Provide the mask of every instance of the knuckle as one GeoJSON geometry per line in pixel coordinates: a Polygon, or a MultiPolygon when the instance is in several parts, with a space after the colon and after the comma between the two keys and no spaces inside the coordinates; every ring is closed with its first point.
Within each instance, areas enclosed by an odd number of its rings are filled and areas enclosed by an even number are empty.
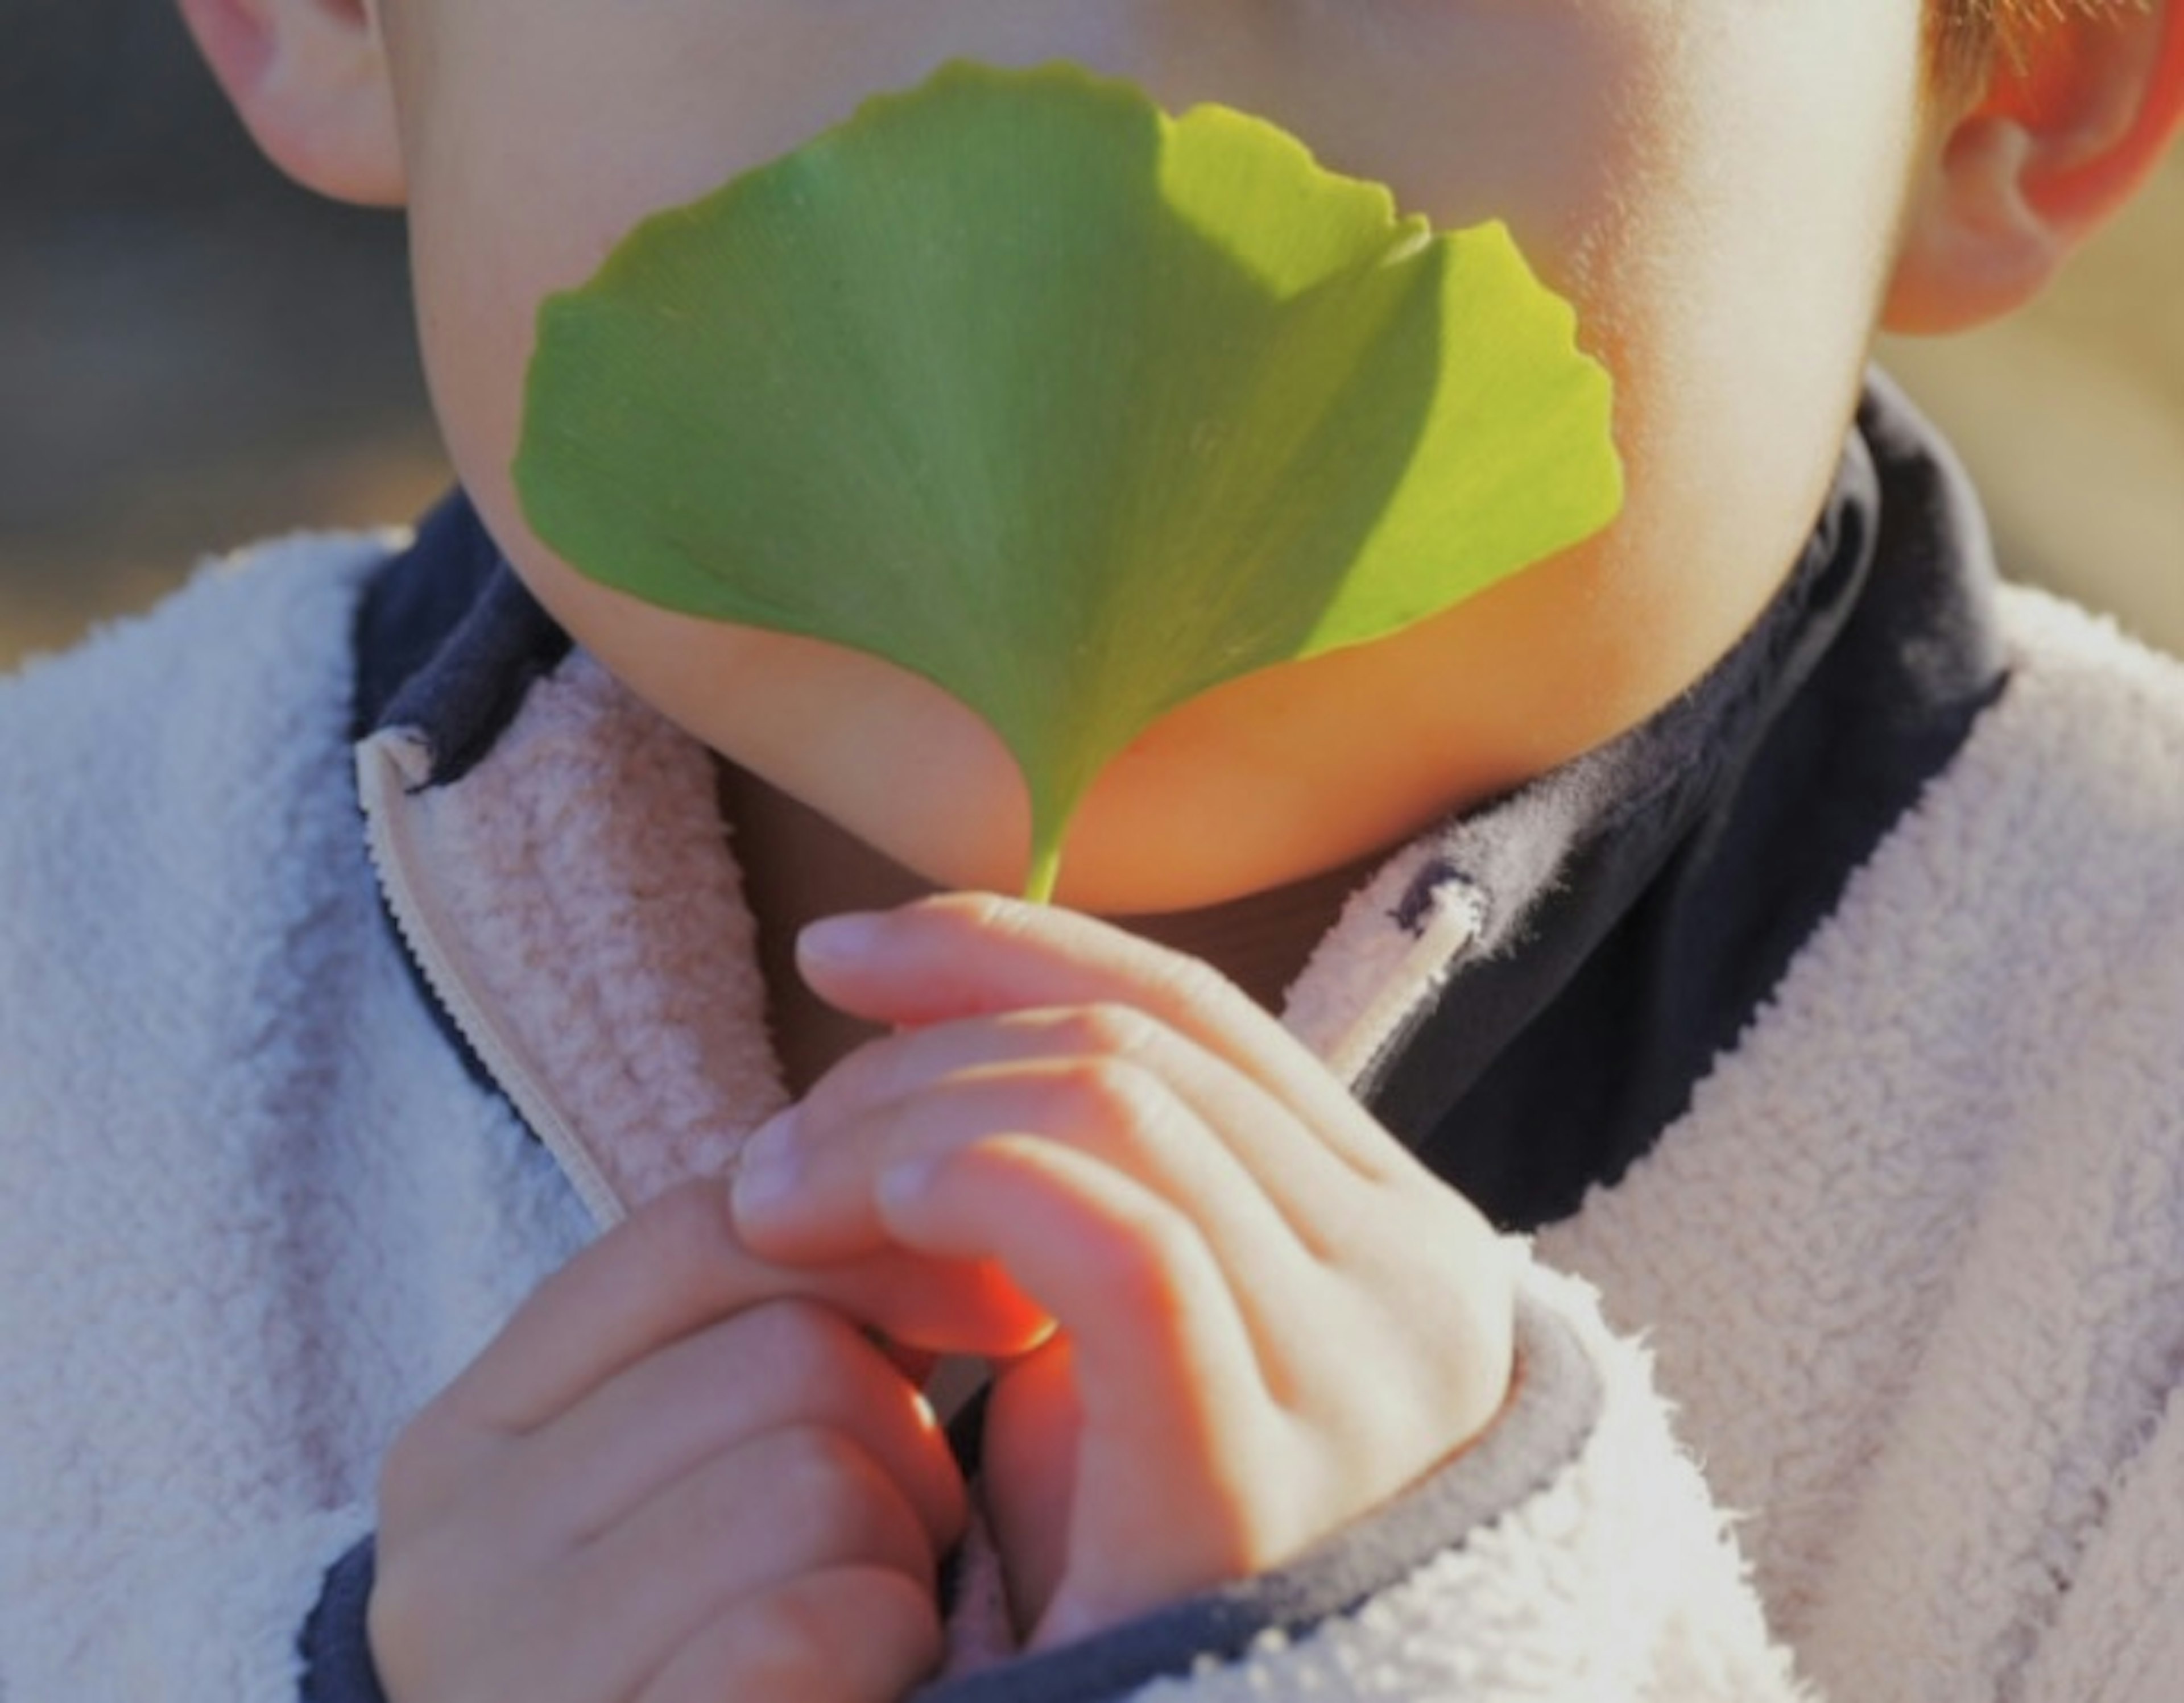
{"type": "Polygon", "coordinates": [[[376,1487],[382,1529],[402,1531],[426,1523],[443,1507],[463,1461],[471,1452],[458,1446],[462,1427],[452,1410],[448,1396],[443,1394],[419,1411],[397,1434],[381,1459],[376,1487]]]}
{"type": "Polygon", "coordinates": [[[659,1266],[656,1280],[671,1283],[686,1283],[702,1291],[716,1286],[723,1260],[734,1248],[726,1194],[714,1181],[699,1180],[675,1186],[644,1205],[615,1233],[643,1239],[649,1263],[659,1266]]]}
{"type": "Polygon", "coordinates": [[[365,1607],[367,1632],[378,1660],[387,1668],[438,1661],[489,1610],[483,1595],[493,1575],[482,1557],[451,1533],[441,1532],[407,1543],[381,1542],[375,1575],[365,1607]]]}
{"type": "Polygon", "coordinates": [[[722,1694],[760,1699],[809,1698],[815,1695],[814,1681],[833,1671],[830,1657],[839,1650],[841,1638],[850,1630],[823,1600],[805,1592],[776,1594],[741,1618],[733,1656],[733,1687],[722,1694]]]}
{"type": "Polygon", "coordinates": [[[1168,1316],[1180,1311],[1194,1289],[1206,1279],[1211,1255],[1198,1228],[1179,1211],[1162,1203],[1148,1201],[1116,1227],[1116,1233],[1103,1238],[1088,1254],[1093,1268],[1088,1274],[1119,1308],[1145,1317],[1168,1316]]]}
{"type": "Polygon", "coordinates": [[[836,1060],[809,1090],[798,1115],[800,1125],[822,1124],[853,1108],[891,1097],[897,1092],[902,1066],[902,1048],[883,1046],[861,1048],[836,1060]]]}
{"type": "Polygon", "coordinates": [[[738,1616],[722,1672],[729,1683],[722,1695],[782,1703],[855,1703],[897,1695],[933,1670],[943,1651],[939,1618],[918,1584],[899,1575],[871,1569],[855,1569],[800,1581],[749,1604],[738,1616]]]}
{"type": "Polygon", "coordinates": [[[755,1363],[777,1388],[795,1390],[805,1411],[842,1411],[862,1394],[865,1382],[858,1375],[860,1359],[871,1351],[856,1327],[838,1311],[816,1301],[792,1298],[762,1303],[710,1333],[716,1348],[710,1355],[709,1376],[717,1379],[725,1393],[748,1383],[755,1363]]]}
{"type": "Polygon", "coordinates": [[[777,1474],[787,1500],[809,1512],[816,1528],[831,1528],[856,1524],[871,1494],[875,1466],[861,1446],[844,1433],[831,1427],[813,1423],[792,1427],[777,1434],[769,1467],[777,1474]]]}
{"type": "Polygon", "coordinates": [[[389,1653],[410,1651],[418,1649],[429,1637],[426,1609],[434,1594],[416,1587],[412,1572],[391,1564],[392,1557],[382,1556],[366,1603],[367,1632],[383,1666],[389,1653]]]}
{"type": "Polygon", "coordinates": [[[1075,1049],[1084,1054],[1131,1060],[1154,1053],[1165,1035],[1163,1027],[1143,1010],[1120,1000],[1098,1000],[1073,1009],[1065,1021],[1067,1038],[1075,1049]]]}
{"type": "Polygon", "coordinates": [[[851,1436],[831,1427],[813,1423],[778,1433],[777,1447],[766,1464],[782,1505],[794,1509],[801,1539],[811,1560],[836,1562],[862,1559],[922,1567],[931,1559],[922,1533],[903,1498],[870,1453],[851,1436]]]}
{"type": "Polygon", "coordinates": [[[1167,1096],[1159,1080],[1141,1066],[1128,1060],[1112,1057],[1094,1057],[1074,1060],[1056,1073],[1050,1088],[1068,1121],[1104,1133],[1124,1132],[1159,1121],[1164,1116],[1167,1096]]]}
{"type": "Polygon", "coordinates": [[[435,1407],[429,1405],[398,1432],[381,1460],[376,1489],[382,1514],[393,1506],[408,1504],[413,1494],[429,1478],[437,1454],[433,1436],[435,1407]]]}
{"type": "Polygon", "coordinates": [[[1151,977],[1155,987],[1164,997],[1163,1005],[1179,1010],[1209,1014],[1228,1010],[1239,997],[1233,984],[1201,959],[1184,953],[1162,950],[1159,954],[1151,977]]]}

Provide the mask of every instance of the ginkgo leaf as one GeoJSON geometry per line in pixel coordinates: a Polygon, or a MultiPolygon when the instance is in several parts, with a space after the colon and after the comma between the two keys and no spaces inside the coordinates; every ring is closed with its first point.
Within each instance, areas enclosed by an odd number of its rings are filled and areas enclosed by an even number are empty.
{"type": "Polygon", "coordinates": [[[1167,710],[1245,672],[1384,636],[1442,610],[1606,526],[1622,502],[1606,370],[1577,350],[1573,311],[1538,281],[1500,224],[1437,236],[1379,186],[1327,172],[1297,140],[1262,120],[1212,105],[1171,119],[1138,88],[1061,64],[1019,72],[958,63],[700,200],[640,224],[588,284],[543,307],[515,479],[535,531],[580,572],[660,606],[855,646],[929,678],[983,716],[1017,759],[1032,801],[1032,892],[1050,893],[1070,815],[1104,765],[1167,710]]]}

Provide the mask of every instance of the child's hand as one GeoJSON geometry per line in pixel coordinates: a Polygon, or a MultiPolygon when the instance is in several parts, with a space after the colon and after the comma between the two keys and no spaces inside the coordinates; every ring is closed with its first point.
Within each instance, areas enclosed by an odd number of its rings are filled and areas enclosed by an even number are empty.
{"type": "Polygon", "coordinates": [[[1498,1412],[1512,1377],[1512,1274],[1505,1250],[1471,1206],[1425,1172],[1273,1020],[1202,966],[1083,917],[995,900],[958,897],[819,926],[804,938],[805,977],[833,1005],[900,1031],[854,1054],[748,1149],[735,1195],[739,1233],[764,1258],[816,1265],[863,1259],[889,1245],[960,1259],[995,1259],[1060,1324],[1058,1337],[1003,1372],[989,1416],[986,1461],[992,1511],[1018,1615],[1037,1646],[1059,1643],[1219,1581],[1266,1569],[1379,1503],[1473,1439],[1498,1412]]]}
{"type": "Polygon", "coordinates": [[[739,1250],[720,1185],[686,1187],[655,1201],[546,1281],[481,1356],[399,1437],[383,1472],[378,1578],[369,1611],[370,1644],[387,1694],[398,1703],[492,1697],[538,1703],[723,1703],[731,1699],[794,1699],[798,1703],[891,1703],[931,1668],[940,1649],[933,1569],[963,1519],[962,1490],[952,1459],[910,1382],[850,1317],[871,1320],[899,1338],[1020,1349],[1045,1328],[984,1272],[899,1255],[825,1277],[768,1268],[739,1250]]]}

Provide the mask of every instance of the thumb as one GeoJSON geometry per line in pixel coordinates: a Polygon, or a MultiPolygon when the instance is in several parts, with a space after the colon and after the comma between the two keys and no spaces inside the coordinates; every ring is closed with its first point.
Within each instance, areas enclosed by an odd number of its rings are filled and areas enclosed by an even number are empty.
{"type": "Polygon", "coordinates": [[[446,1392],[449,1403],[471,1424],[519,1434],[543,1424],[626,1368],[711,1323],[766,1301],[799,1298],[825,1303],[908,1348],[978,1355],[1010,1355],[1034,1345],[1050,1333],[1051,1322],[989,1262],[935,1258],[890,1248],[838,1267],[794,1268],[760,1261],[736,1236],[727,1191],[719,1182],[699,1182],[671,1189],[616,1225],[540,1285],[486,1350],[446,1392]]]}

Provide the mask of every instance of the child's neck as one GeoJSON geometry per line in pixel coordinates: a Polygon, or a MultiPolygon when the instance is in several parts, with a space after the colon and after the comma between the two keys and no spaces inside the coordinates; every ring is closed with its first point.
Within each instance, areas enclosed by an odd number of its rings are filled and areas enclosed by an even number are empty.
{"type": "MultiPolygon", "coordinates": [[[[747,901],[758,923],[758,946],[778,1052],[788,1088],[800,1097],[837,1060],[878,1032],[826,1006],[809,992],[794,968],[794,940],[805,923],[840,912],[889,908],[933,891],[930,884],[877,853],[824,817],[734,765],[720,765],[721,809],[733,831],[747,901]]],[[[1132,932],[1203,960],[1268,1009],[1277,1010],[1282,996],[1351,893],[1382,854],[1293,883],[1194,910],[1112,919],[1132,932]]]]}

